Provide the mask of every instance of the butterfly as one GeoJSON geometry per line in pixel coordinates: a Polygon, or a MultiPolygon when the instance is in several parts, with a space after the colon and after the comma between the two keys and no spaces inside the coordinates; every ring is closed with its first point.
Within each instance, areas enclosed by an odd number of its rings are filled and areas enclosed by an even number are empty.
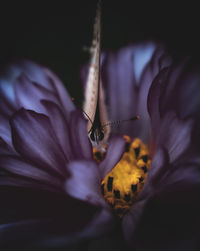
{"type": "Polygon", "coordinates": [[[101,5],[100,0],[97,7],[97,11],[94,26],[93,39],[91,49],[90,48],[91,54],[91,59],[89,67],[88,77],[86,82],[85,95],[85,101],[83,107],[84,114],[88,121],[88,135],[93,145],[101,145],[106,144],[109,137],[110,131],[110,126],[108,120],[108,116],[104,99],[104,95],[102,83],[100,74],[101,46],[101,5]]]}
{"type": "Polygon", "coordinates": [[[85,99],[83,107],[83,112],[85,116],[88,121],[88,134],[89,138],[94,146],[98,146],[103,150],[102,146],[106,146],[111,130],[111,125],[118,124],[121,122],[137,120],[140,116],[133,117],[128,119],[115,121],[113,122],[109,122],[108,117],[105,101],[105,97],[100,73],[101,61],[101,0],[98,3],[96,16],[94,26],[93,38],[92,45],[90,50],[91,54],[91,59],[89,67],[88,77],[86,82],[85,95],[85,99]]]}

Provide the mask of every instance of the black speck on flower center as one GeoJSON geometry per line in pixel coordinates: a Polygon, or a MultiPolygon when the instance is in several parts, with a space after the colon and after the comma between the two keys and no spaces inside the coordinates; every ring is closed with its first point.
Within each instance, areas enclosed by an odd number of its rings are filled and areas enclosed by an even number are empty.
{"type": "Polygon", "coordinates": [[[133,193],[137,191],[137,185],[138,184],[134,185],[135,184],[131,185],[131,189],[133,193]]]}
{"type": "Polygon", "coordinates": [[[108,191],[112,191],[113,177],[108,177],[107,184],[107,189],[108,191]]]}
{"type": "Polygon", "coordinates": [[[140,148],[138,147],[136,148],[134,148],[135,153],[136,157],[137,159],[138,157],[140,152],[140,148]]]}
{"type": "Polygon", "coordinates": [[[128,212],[142,190],[147,176],[151,161],[150,162],[149,152],[147,147],[141,140],[137,138],[131,141],[131,140],[128,136],[124,136],[127,144],[126,145],[125,151],[121,159],[113,169],[110,173],[108,173],[102,182],[101,187],[102,193],[105,199],[111,207],[113,211],[113,213],[121,218],[128,212]]]}
{"type": "Polygon", "coordinates": [[[120,191],[118,190],[114,190],[114,197],[120,199],[120,191]]]}

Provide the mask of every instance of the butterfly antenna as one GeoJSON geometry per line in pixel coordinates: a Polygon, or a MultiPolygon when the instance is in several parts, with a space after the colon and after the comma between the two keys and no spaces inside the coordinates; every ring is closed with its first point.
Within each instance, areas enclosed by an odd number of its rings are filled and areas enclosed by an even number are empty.
{"type": "Polygon", "coordinates": [[[107,124],[102,125],[102,129],[103,128],[110,125],[110,126],[115,125],[119,125],[120,123],[132,121],[139,120],[140,118],[140,116],[136,116],[131,118],[123,120],[118,120],[106,123],[107,124]]]}
{"type": "Polygon", "coordinates": [[[87,114],[82,108],[81,110],[91,123],[93,126],[93,123],[89,116],[87,114]]]}
{"type": "MultiPolygon", "coordinates": [[[[88,119],[91,123],[93,126],[93,123],[91,119],[88,115],[82,108],[78,107],[88,119]]],[[[75,99],[73,98],[72,97],[72,102],[75,103],[75,99]]],[[[76,103],[76,105],[77,105],[77,104],[76,103]]]]}

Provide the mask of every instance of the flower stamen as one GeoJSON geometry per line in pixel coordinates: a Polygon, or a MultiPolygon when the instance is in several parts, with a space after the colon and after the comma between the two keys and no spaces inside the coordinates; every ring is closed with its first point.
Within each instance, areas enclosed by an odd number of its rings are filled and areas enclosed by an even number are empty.
{"type": "Polygon", "coordinates": [[[138,137],[131,141],[130,136],[124,136],[126,142],[126,146],[125,151],[121,159],[113,169],[106,176],[102,182],[101,187],[104,198],[109,203],[112,208],[113,212],[121,218],[128,212],[130,208],[136,200],[142,189],[144,185],[150,165],[151,161],[149,155],[148,148],[138,137]]]}

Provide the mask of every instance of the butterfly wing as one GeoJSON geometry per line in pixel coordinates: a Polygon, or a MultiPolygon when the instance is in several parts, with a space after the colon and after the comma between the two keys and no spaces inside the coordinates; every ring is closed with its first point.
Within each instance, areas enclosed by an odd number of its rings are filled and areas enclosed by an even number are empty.
{"type": "MultiPolygon", "coordinates": [[[[107,123],[108,119],[105,102],[104,101],[104,95],[103,88],[100,76],[100,67],[101,45],[101,11],[99,3],[97,10],[94,26],[94,31],[91,52],[91,61],[89,67],[89,71],[85,91],[85,100],[83,108],[85,112],[89,118],[88,123],[88,133],[92,130],[97,128],[101,129],[101,126],[107,123]]],[[[108,139],[110,131],[110,126],[106,126],[103,130],[104,130],[104,134],[103,143],[108,139]]]]}

